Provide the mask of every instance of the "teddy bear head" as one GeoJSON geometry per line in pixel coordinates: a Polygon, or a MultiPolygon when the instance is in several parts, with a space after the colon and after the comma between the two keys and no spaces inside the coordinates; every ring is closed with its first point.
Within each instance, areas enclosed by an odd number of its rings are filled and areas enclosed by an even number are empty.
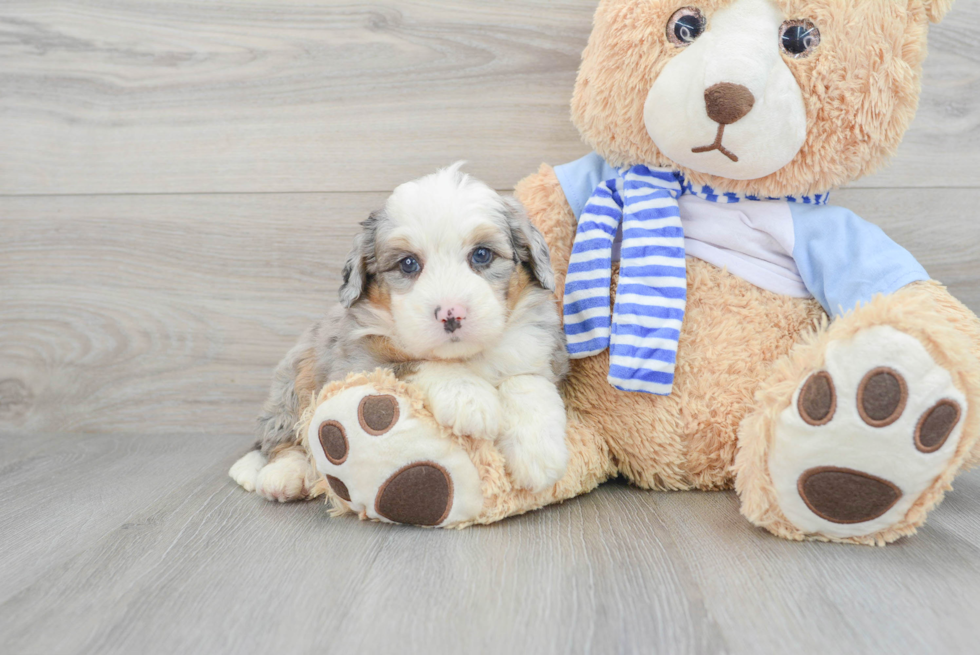
{"type": "Polygon", "coordinates": [[[613,167],[647,164],[681,170],[690,181],[726,191],[774,196],[824,192],[876,170],[898,146],[916,110],[929,21],[939,21],[953,0],[602,0],[595,15],[594,27],[582,59],[572,103],[573,120],[586,141],[613,167]]]}

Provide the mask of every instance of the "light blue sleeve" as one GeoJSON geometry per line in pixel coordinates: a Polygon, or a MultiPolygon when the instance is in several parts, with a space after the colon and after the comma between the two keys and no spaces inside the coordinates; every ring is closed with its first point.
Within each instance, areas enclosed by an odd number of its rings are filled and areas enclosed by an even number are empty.
{"type": "Polygon", "coordinates": [[[611,167],[597,153],[593,152],[575,161],[554,167],[555,172],[564,193],[578,220],[586,204],[598,185],[604,181],[615,178],[617,174],[616,170],[611,167]]]}
{"type": "Polygon", "coordinates": [[[878,227],[862,219],[849,210],[836,206],[789,203],[795,235],[793,255],[804,283],[810,292],[831,316],[838,316],[872,300],[878,294],[890,294],[913,282],[930,279],[927,272],[908,251],[894,242],[878,227]]]}

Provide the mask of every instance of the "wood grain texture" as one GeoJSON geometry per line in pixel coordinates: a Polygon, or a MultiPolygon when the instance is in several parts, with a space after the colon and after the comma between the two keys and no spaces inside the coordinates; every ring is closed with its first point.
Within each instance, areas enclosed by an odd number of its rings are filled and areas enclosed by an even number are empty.
{"type": "Polygon", "coordinates": [[[972,617],[980,597],[979,474],[966,474],[919,535],[883,549],[785,542],[747,524],[739,515],[733,493],[654,493],[612,483],[587,496],[490,526],[459,531],[437,531],[329,518],[320,503],[276,505],[240,491],[224,474],[242,437],[177,435],[43,435],[44,447],[29,457],[4,463],[0,537],[6,558],[29,565],[0,568],[0,639],[5,652],[110,653],[237,652],[407,653],[714,653],[827,652],[872,653],[973,652],[980,630],[972,617]],[[36,474],[45,468],[57,472],[54,484],[36,474]],[[148,483],[122,471],[143,471],[148,483]]]}
{"type": "MultiPolygon", "coordinates": [[[[278,506],[242,492],[225,476],[230,463],[250,445],[252,424],[277,359],[336,296],[341,263],[358,225],[395,185],[458,159],[497,188],[508,189],[542,162],[567,162],[587,152],[567,117],[572,85],[596,0],[341,2],[337,0],[220,0],[176,3],[159,0],[6,0],[0,4],[0,649],[5,653],[459,653],[560,653],[975,652],[980,633],[973,616],[980,599],[980,473],[965,474],[919,535],[882,549],[784,542],[747,524],[730,493],[649,493],[612,482],[581,498],[481,529],[434,531],[329,519],[320,503],[278,506]]],[[[891,167],[835,195],[834,200],[881,226],[975,311],[980,311],[980,40],[980,0],[959,0],[942,25],[933,26],[920,112],[891,167]]]]}
{"type": "MultiPolygon", "coordinates": [[[[544,161],[554,164],[572,160],[587,151],[570,122],[568,106],[581,51],[588,36],[595,0],[533,0],[489,3],[478,0],[430,0],[366,4],[324,0],[175,2],[156,0],[103,0],[80,3],[39,0],[7,0],[0,8],[0,194],[305,191],[381,191],[462,157],[473,161],[472,170],[495,186],[508,188],[544,161]]],[[[933,27],[920,112],[891,167],[856,184],[863,187],[973,187],[980,162],[980,1],[960,0],[942,24],[933,27]]]]}
{"type": "MultiPolygon", "coordinates": [[[[384,194],[325,194],[0,198],[0,398],[0,427],[45,431],[166,433],[182,430],[213,434],[249,432],[275,364],[304,329],[335,301],[342,264],[358,222],[383,203],[384,194]]],[[[973,219],[977,193],[972,190],[848,190],[833,199],[882,226],[975,311],[980,310],[980,224],[973,219]],[[946,229],[937,230],[930,215],[937,210],[946,229]]]]}

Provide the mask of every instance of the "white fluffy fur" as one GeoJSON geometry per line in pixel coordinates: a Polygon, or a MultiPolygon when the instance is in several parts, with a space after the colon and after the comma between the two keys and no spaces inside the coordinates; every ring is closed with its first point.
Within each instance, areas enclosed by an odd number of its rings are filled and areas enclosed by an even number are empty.
{"type": "Polygon", "coordinates": [[[422,389],[437,420],[458,434],[498,440],[517,485],[538,490],[556,483],[565,472],[568,455],[565,440],[565,410],[555,385],[553,359],[558,333],[558,316],[548,292],[536,286],[509,310],[501,290],[507,283],[495,285],[473,271],[467,259],[475,245],[492,242],[500,257],[513,257],[513,250],[499,220],[499,196],[487,186],[468,178],[462,184],[454,167],[397,188],[385,209],[395,226],[387,240],[409,242],[425,263],[421,276],[407,294],[392,293],[392,313],[399,346],[427,360],[409,380],[422,389]],[[464,305],[468,316],[458,333],[447,334],[433,317],[435,306],[464,305]]]}
{"type": "Polygon", "coordinates": [[[564,411],[555,386],[567,370],[567,357],[554,292],[554,279],[544,238],[531,225],[519,203],[502,197],[488,186],[460,172],[458,164],[396,188],[382,211],[373,214],[356,240],[345,269],[340,303],[332,314],[309,329],[278,366],[270,395],[259,421],[261,452],[269,455],[268,464],[252,453],[238,462],[230,473],[240,485],[281,502],[300,498],[309,492],[312,471],[290,446],[302,406],[294,385],[302,367],[314,360],[316,385],[345,378],[349,373],[387,367],[422,390],[437,420],[460,435],[499,440],[518,485],[539,490],[562,477],[568,459],[564,438],[564,411]],[[451,331],[439,311],[451,307],[466,317],[451,331]],[[493,252],[491,264],[481,265],[471,258],[480,247],[493,252]],[[408,256],[422,265],[418,273],[406,274],[400,264],[408,256]],[[398,354],[374,348],[380,339],[398,354]]]}
{"type": "Polygon", "coordinates": [[[484,439],[494,439],[498,436],[502,412],[500,399],[496,388],[485,379],[477,375],[465,364],[432,362],[422,367],[410,380],[425,393],[429,407],[438,422],[451,429],[455,434],[484,439]]]}
{"type": "Polygon", "coordinates": [[[267,458],[258,450],[253,450],[243,456],[234,463],[229,471],[229,476],[244,489],[250,492],[255,490],[255,486],[256,480],[260,471],[268,462],[267,458]]]}
{"type": "Polygon", "coordinates": [[[268,500],[282,502],[287,502],[308,496],[310,477],[313,473],[306,453],[299,449],[290,449],[279,454],[269,463],[260,469],[255,480],[255,492],[268,500]]]}
{"type": "Polygon", "coordinates": [[[706,32],[666,64],[649,92],[644,111],[646,128],[657,147],[670,159],[693,170],[738,180],[757,179],[779,170],[794,158],[806,139],[806,113],[801,91],[791,71],[781,57],[778,39],[780,26],[785,18],[771,0],[738,0],[711,16],[706,32]],[[714,142],[718,126],[705,112],[704,90],[718,83],[733,83],[748,87],[756,100],[747,116],[725,128],[722,144],[739,158],[736,163],[716,150],[695,154],[691,149],[714,142]]]}
{"type": "Polygon", "coordinates": [[[563,402],[555,386],[542,377],[534,375],[520,375],[505,380],[499,388],[503,417],[501,435],[499,443],[513,478],[521,485],[537,492],[549,487],[563,476],[568,463],[568,453],[565,440],[566,416],[563,402]]]}
{"type": "Polygon", "coordinates": [[[505,457],[508,470],[517,485],[537,492],[553,485],[564,475],[569,460],[565,438],[566,418],[564,404],[554,383],[543,375],[522,374],[501,378],[497,387],[479,375],[483,361],[469,364],[432,362],[426,365],[410,380],[426,393],[427,401],[437,421],[451,428],[456,434],[495,440],[505,457]]]}
{"type": "Polygon", "coordinates": [[[394,247],[405,247],[406,253],[417,254],[423,265],[422,274],[406,293],[392,293],[391,310],[396,344],[419,359],[451,359],[471,357],[499,338],[505,326],[506,308],[492,286],[469,266],[468,257],[473,249],[487,241],[485,235],[495,235],[494,244],[499,256],[512,257],[513,251],[499,225],[500,197],[491,188],[471,178],[459,176],[457,165],[432,175],[398,186],[386,203],[386,213],[392,229],[385,234],[384,241],[394,247]],[[448,334],[434,317],[435,307],[462,306],[468,312],[458,333],[448,334]]]}

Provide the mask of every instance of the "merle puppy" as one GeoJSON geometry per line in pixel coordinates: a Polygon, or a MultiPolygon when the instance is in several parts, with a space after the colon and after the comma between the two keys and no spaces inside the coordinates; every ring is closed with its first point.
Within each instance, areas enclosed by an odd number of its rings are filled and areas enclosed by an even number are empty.
{"type": "Polygon", "coordinates": [[[547,246],[516,200],[503,197],[483,183],[459,171],[460,163],[398,187],[380,210],[363,223],[344,270],[339,304],[329,315],[309,328],[277,367],[269,398],[259,418],[259,445],[234,464],[229,474],[245,489],[280,502],[308,498],[317,476],[294,428],[316,391],[326,383],[345,378],[349,373],[385,367],[422,390],[436,419],[459,435],[496,440],[516,485],[537,491],[552,485],[565,473],[568,457],[565,441],[565,410],[556,386],[567,371],[568,363],[547,246]]]}

